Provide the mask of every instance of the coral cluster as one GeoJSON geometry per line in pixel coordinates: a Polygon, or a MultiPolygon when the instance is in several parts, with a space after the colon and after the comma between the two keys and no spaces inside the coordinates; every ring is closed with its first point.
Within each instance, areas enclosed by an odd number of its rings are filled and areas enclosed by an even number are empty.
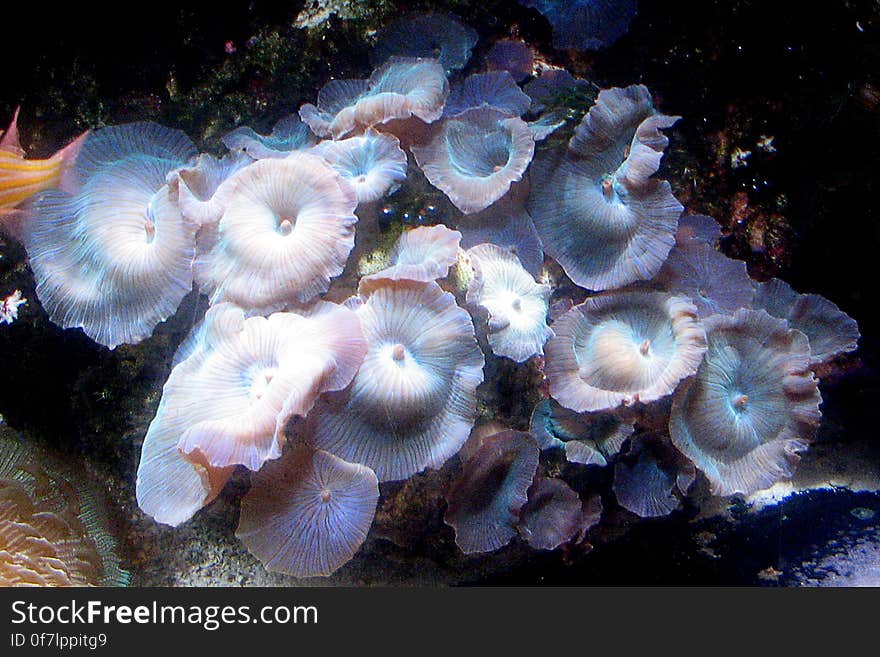
{"type": "MultiPolygon", "coordinates": [[[[223,139],[230,152],[220,159],[201,154],[181,132],[149,123],[114,126],[89,132],[69,163],[66,188],[41,191],[23,206],[22,236],[37,282],[37,297],[56,324],[79,328],[108,348],[145,339],[195,285],[210,304],[204,319],[181,344],[144,443],[137,475],[137,500],[143,512],[170,526],[185,522],[218,495],[236,467],[251,472],[251,487],[242,502],[237,536],[269,569],[299,576],[330,575],[355,554],[369,532],[383,483],[459,462],[444,518],[464,553],[494,551],[519,536],[536,550],[584,541],[602,513],[598,493],[543,466],[548,451],[561,447],[573,468],[611,467],[617,504],[642,517],[673,512],[701,471],[716,494],[750,493],[786,477],[820,421],[818,384],[811,367],[857,347],[858,326],[827,299],[793,292],[780,281],[754,284],[744,265],[718,251],[720,228],[711,218],[688,215],[658,172],[676,117],[658,113],[646,86],[603,89],[583,119],[572,121],[559,98],[593,89],[560,69],[536,70],[530,46],[510,39],[497,43],[483,62],[468,63],[478,35],[452,16],[425,14],[399,18],[378,33],[370,78],[332,80],[294,116],[282,118],[268,136],[242,125],[223,139]],[[528,430],[480,398],[502,360],[546,378],[529,391],[538,402],[528,430]],[[380,222],[377,201],[420,189],[444,198],[443,224],[413,228],[380,222]],[[571,139],[552,144],[543,140],[568,123],[571,139]],[[477,419],[507,421],[473,430],[477,419]]],[[[532,2],[554,22],[558,46],[597,47],[624,32],[635,3],[577,2],[573,25],[607,26],[604,34],[581,43],[562,30],[560,2],[532,2]]]]}

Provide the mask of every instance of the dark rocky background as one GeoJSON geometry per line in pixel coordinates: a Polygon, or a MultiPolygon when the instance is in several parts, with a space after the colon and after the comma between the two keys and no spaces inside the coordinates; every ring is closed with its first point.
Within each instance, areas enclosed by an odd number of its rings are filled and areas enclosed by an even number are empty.
{"type": "MultiPolygon", "coordinates": [[[[684,116],[673,130],[663,173],[690,212],[711,214],[725,226],[724,252],[747,261],[753,277],[780,276],[800,291],[822,293],[861,323],[861,349],[822,379],[824,424],[813,457],[845,462],[851,453],[880,480],[880,378],[880,296],[877,271],[880,230],[877,163],[880,150],[880,5],[874,0],[839,1],[820,5],[793,1],[725,0],[682,2],[641,1],[629,33],[610,48],[593,54],[552,51],[549,25],[536,13],[508,0],[425,2],[229,2],[209,5],[161,0],[104,14],[85,3],[5,8],[0,46],[0,122],[5,123],[20,102],[22,143],[32,157],[46,156],[86,128],[147,118],[187,131],[203,150],[219,151],[219,135],[242,123],[263,130],[313,97],[328,77],[365,76],[368,72],[366,32],[409,9],[442,8],[455,12],[482,34],[475,60],[498,37],[517,34],[540,48],[548,59],[603,86],[646,83],[664,113],[684,116]],[[293,25],[304,8],[318,19],[327,4],[340,5],[351,18],[332,17],[306,30],[293,25]],[[734,149],[752,152],[745,167],[731,167],[734,149]],[[775,152],[761,151],[757,142],[771,136],[775,152]]],[[[589,555],[535,554],[514,546],[491,558],[461,559],[442,527],[403,550],[375,537],[341,573],[343,581],[365,583],[425,581],[415,574],[427,562],[430,581],[468,583],[600,583],[735,584],[855,583],[877,578],[879,499],[875,494],[830,490],[806,493],[754,514],[735,502],[718,518],[697,520],[695,507],[661,520],[637,522],[612,507],[589,555]]],[[[180,537],[149,525],[133,506],[133,481],[141,440],[157,404],[175,347],[197,315],[193,298],[146,343],[109,352],[75,331],[62,331],[49,323],[37,302],[22,249],[9,241],[0,247],[0,296],[19,288],[29,300],[14,325],[0,327],[0,413],[11,428],[88,459],[90,470],[120,502],[135,584],[206,583],[266,583],[235,570],[260,568],[233,543],[236,485],[180,537]],[[209,540],[229,545],[207,559],[228,560],[228,567],[198,578],[177,578],[173,569],[193,566],[209,540]],[[197,554],[163,561],[163,552],[184,539],[197,554]]],[[[430,481],[417,495],[432,496],[430,481]]]]}

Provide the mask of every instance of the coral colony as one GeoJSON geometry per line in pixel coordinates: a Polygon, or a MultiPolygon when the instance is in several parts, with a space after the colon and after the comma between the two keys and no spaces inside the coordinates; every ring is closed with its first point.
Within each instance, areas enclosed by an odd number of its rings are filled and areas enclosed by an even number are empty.
{"type": "MultiPolygon", "coordinates": [[[[592,92],[590,83],[536,63],[528,44],[502,40],[464,75],[477,34],[450,15],[420,14],[399,19],[378,32],[369,79],[336,79],[266,136],[241,126],[222,140],[230,151],[220,159],[202,154],[183,132],[147,122],[94,129],[48,161],[23,160],[13,121],[0,150],[0,199],[29,255],[39,301],[55,324],[81,330],[107,348],[145,340],[195,286],[210,302],[206,315],[181,345],[143,444],[136,489],[139,507],[158,522],[177,527],[216,497],[237,467],[251,471],[251,488],[242,501],[237,537],[271,570],[302,576],[330,575],[357,553],[373,522],[382,482],[400,481],[456,458],[461,464],[446,496],[445,519],[464,553],[495,551],[518,536],[536,550],[583,540],[602,515],[600,499],[540,466],[553,449],[577,466],[612,469],[618,504],[643,518],[673,512],[701,472],[716,495],[749,494],[789,476],[820,422],[820,394],[811,368],[857,347],[858,325],[827,299],[795,292],[782,281],[753,282],[743,264],[719,252],[720,226],[711,218],[684,213],[668,182],[656,177],[676,117],[658,113],[645,86],[603,89],[581,121],[570,121],[558,98],[592,92]],[[478,389],[503,358],[534,368],[546,377],[528,428],[491,424],[502,414],[480,401],[478,389]],[[380,200],[417,188],[441,190],[451,204],[441,223],[413,228],[382,218],[380,200]],[[562,127],[571,138],[544,141],[562,127]]],[[[625,31],[635,3],[579,2],[570,24],[560,2],[525,2],[547,13],[560,47],[598,47],[625,31]]],[[[7,487],[0,501],[13,500],[19,515],[30,513],[23,491],[7,487]]],[[[3,303],[3,321],[11,321],[22,299],[13,295],[3,303]]]]}

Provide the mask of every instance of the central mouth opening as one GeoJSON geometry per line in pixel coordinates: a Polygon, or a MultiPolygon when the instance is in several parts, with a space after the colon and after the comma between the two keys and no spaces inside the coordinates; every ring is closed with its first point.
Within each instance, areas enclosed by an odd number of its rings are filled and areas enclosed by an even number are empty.
{"type": "Polygon", "coordinates": [[[284,236],[290,235],[293,231],[295,225],[296,217],[279,217],[277,228],[278,233],[284,236]]]}

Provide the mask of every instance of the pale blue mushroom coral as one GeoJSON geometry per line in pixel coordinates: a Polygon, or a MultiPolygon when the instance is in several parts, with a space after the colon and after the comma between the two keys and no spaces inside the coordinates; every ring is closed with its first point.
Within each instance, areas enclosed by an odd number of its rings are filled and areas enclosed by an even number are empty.
{"type": "Polygon", "coordinates": [[[184,219],[178,206],[175,189],[165,178],[194,159],[198,151],[186,134],[147,121],[103,128],[90,133],[70,174],[73,193],[55,189],[39,194],[28,207],[33,219],[27,222],[22,237],[36,281],[37,296],[52,321],[65,328],[79,327],[96,342],[112,348],[124,343],[136,343],[150,336],[157,324],[171,316],[193,285],[192,263],[195,253],[195,226],[184,219]]]}
{"type": "Polygon", "coordinates": [[[485,438],[477,449],[463,464],[463,470],[446,496],[448,505],[444,517],[445,522],[455,530],[455,540],[460,549],[467,554],[492,551],[501,548],[516,536],[520,513],[527,500],[527,492],[532,483],[538,465],[539,453],[534,439],[529,433],[510,430],[505,430],[485,438]]]}
{"type": "Polygon", "coordinates": [[[713,493],[719,495],[748,494],[767,487],[791,475],[799,453],[807,448],[819,424],[821,399],[815,378],[810,370],[810,345],[804,333],[790,328],[785,320],[774,318],[762,310],[741,309],[731,316],[715,315],[705,320],[709,348],[695,376],[684,382],[676,392],[672,407],[669,429],[673,444],[708,477],[713,493]]]}
{"type": "Polygon", "coordinates": [[[527,206],[543,243],[545,252],[555,258],[575,284],[593,290],[605,290],[652,278],[658,272],[674,243],[682,206],[673,195],[668,182],[655,178],[668,138],[660,131],[673,125],[678,118],[655,113],[647,87],[635,86],[603,90],[594,105],[578,127],[567,149],[546,151],[537,158],[531,169],[531,179],[542,181],[532,187],[527,206]]]}
{"type": "Polygon", "coordinates": [[[242,126],[223,136],[222,140],[225,146],[232,151],[243,151],[253,159],[276,158],[284,158],[294,151],[308,148],[314,144],[316,140],[308,126],[302,122],[298,115],[294,114],[282,118],[274,126],[269,135],[260,135],[248,126],[242,126]]]}
{"type": "Polygon", "coordinates": [[[438,12],[408,14],[394,20],[381,29],[376,36],[376,42],[370,56],[372,66],[379,66],[393,56],[431,58],[438,59],[447,74],[462,69],[470,59],[472,49],[476,45],[478,38],[477,32],[450,14],[438,12]]]}
{"type": "Polygon", "coordinates": [[[624,443],[634,431],[634,423],[622,419],[613,413],[577,413],[566,408],[551,399],[544,399],[536,405],[531,415],[530,429],[542,450],[557,448],[564,450],[566,458],[569,462],[587,465],[605,466],[621,449],[624,443]]]}
{"type": "Polygon", "coordinates": [[[352,558],[366,538],[374,517],[379,495],[378,480],[372,470],[360,464],[349,463],[331,454],[302,445],[297,445],[280,459],[268,464],[252,477],[251,488],[242,500],[241,513],[236,535],[253,554],[270,570],[300,577],[328,576],[352,558]]]}
{"type": "Polygon", "coordinates": [[[417,162],[430,183],[445,193],[456,207],[466,214],[482,211],[506,194],[512,183],[521,180],[534,155],[535,139],[527,124],[520,118],[490,107],[481,107],[467,110],[460,114],[442,121],[427,144],[410,148],[417,162]]]}
{"type": "Polygon", "coordinates": [[[631,20],[635,16],[637,8],[637,0],[519,0],[520,4],[536,9],[547,18],[553,28],[553,43],[557,49],[572,48],[583,50],[594,50],[609,46],[628,31],[631,20]]]}
{"type": "Polygon", "coordinates": [[[642,434],[630,440],[629,449],[615,461],[613,490],[620,505],[640,517],[658,517],[667,515],[678,508],[695,479],[696,472],[693,464],[673,447],[666,436],[651,434],[642,434]]]}
{"type": "Polygon", "coordinates": [[[857,348],[860,335],[857,322],[850,317],[831,301],[817,294],[798,294],[784,281],[775,278],[756,286],[751,306],[765,310],[772,315],[787,320],[790,326],[803,332],[809,340],[811,355],[811,364],[816,365],[830,360],[842,354],[853,351],[857,348]]]}

